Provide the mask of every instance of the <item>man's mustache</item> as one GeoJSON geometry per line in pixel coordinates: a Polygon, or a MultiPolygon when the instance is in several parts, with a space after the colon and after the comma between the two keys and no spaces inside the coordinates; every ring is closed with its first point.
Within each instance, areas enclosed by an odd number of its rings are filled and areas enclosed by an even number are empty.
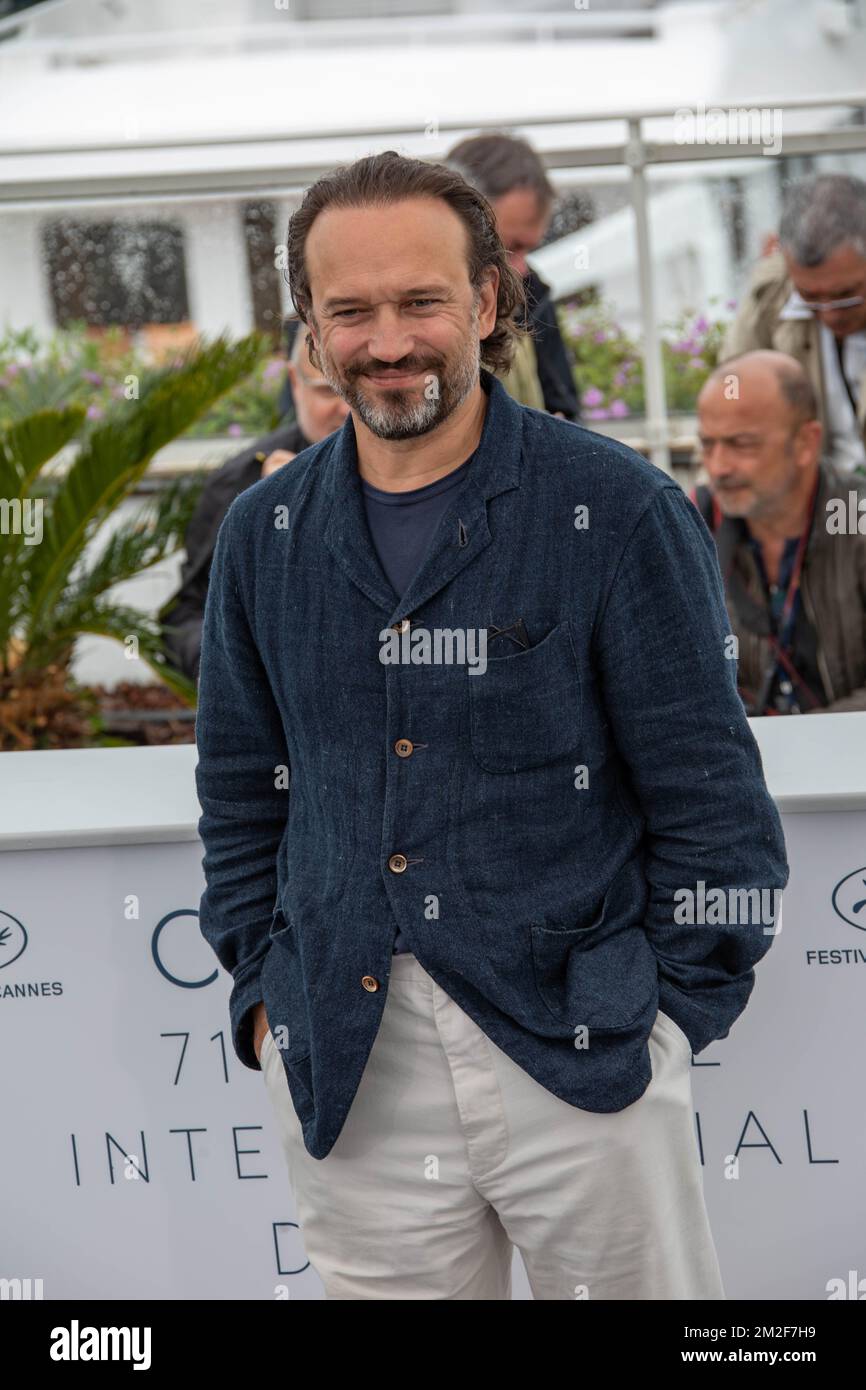
{"type": "Polygon", "coordinates": [[[347,374],[353,377],[363,375],[382,375],[390,373],[394,375],[411,372],[433,371],[438,370],[434,364],[411,363],[379,364],[371,363],[358,367],[353,367],[347,370],[347,374]]]}

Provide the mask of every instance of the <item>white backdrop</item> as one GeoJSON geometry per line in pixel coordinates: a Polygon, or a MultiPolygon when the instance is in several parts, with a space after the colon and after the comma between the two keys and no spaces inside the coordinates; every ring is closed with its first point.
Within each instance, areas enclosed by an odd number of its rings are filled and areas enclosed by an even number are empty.
{"type": "MultiPolygon", "coordinates": [[[[0,1042],[2,1060],[0,1277],[42,1278],[44,1298],[313,1299],[322,1297],[322,1285],[307,1261],[263,1077],[241,1066],[230,1047],[227,1006],[229,982],[198,931],[196,908],[203,885],[199,842],[10,851],[0,854],[0,1042]],[[127,915],[130,894],[138,898],[137,917],[127,915]]],[[[866,1279],[866,1135],[863,1070],[866,1053],[866,811],[785,816],[792,877],[784,899],[782,930],[759,969],[752,1001],[727,1040],[710,1045],[693,1064],[692,1079],[708,1207],[729,1298],[827,1299],[828,1280],[866,1279]]],[[[522,1265],[516,1256],[514,1297],[530,1298],[522,1265]]]]}

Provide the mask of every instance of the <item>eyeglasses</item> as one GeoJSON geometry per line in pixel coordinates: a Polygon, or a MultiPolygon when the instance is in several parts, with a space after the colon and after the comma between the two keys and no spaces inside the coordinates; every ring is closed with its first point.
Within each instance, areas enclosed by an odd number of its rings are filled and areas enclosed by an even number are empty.
{"type": "Polygon", "coordinates": [[[829,301],[813,301],[804,298],[799,292],[795,292],[795,305],[811,312],[824,312],[854,308],[863,305],[866,300],[866,296],[860,295],[829,301]]]}

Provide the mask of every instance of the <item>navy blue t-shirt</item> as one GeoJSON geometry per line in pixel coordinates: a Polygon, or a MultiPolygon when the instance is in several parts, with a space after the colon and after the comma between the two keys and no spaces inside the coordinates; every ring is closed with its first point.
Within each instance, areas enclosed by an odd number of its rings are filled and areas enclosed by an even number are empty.
{"type": "MultiPolygon", "coordinates": [[[[405,592],[421,565],[440,521],[467,476],[474,453],[461,465],[433,483],[408,491],[398,492],[385,491],[361,479],[365,513],[373,545],[384,572],[399,598],[405,592]]],[[[411,948],[399,930],[393,948],[395,953],[411,952],[411,948]]]]}

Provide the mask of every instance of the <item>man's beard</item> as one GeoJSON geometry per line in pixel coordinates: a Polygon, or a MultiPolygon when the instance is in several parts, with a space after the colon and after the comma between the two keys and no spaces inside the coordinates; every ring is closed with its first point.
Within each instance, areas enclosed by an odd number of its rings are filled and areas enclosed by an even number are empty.
{"type": "Polygon", "coordinates": [[[459,357],[437,370],[424,363],[364,363],[363,368],[372,371],[417,370],[422,379],[416,387],[381,388],[384,394],[375,394],[376,388],[363,381],[363,371],[354,366],[347,378],[340,377],[326,353],[319,351],[322,373],[331,389],[345,401],[371,432],[382,439],[399,440],[421,436],[434,429],[462,404],[479,380],[481,353],[480,339],[474,337],[463,343],[459,357]]]}

